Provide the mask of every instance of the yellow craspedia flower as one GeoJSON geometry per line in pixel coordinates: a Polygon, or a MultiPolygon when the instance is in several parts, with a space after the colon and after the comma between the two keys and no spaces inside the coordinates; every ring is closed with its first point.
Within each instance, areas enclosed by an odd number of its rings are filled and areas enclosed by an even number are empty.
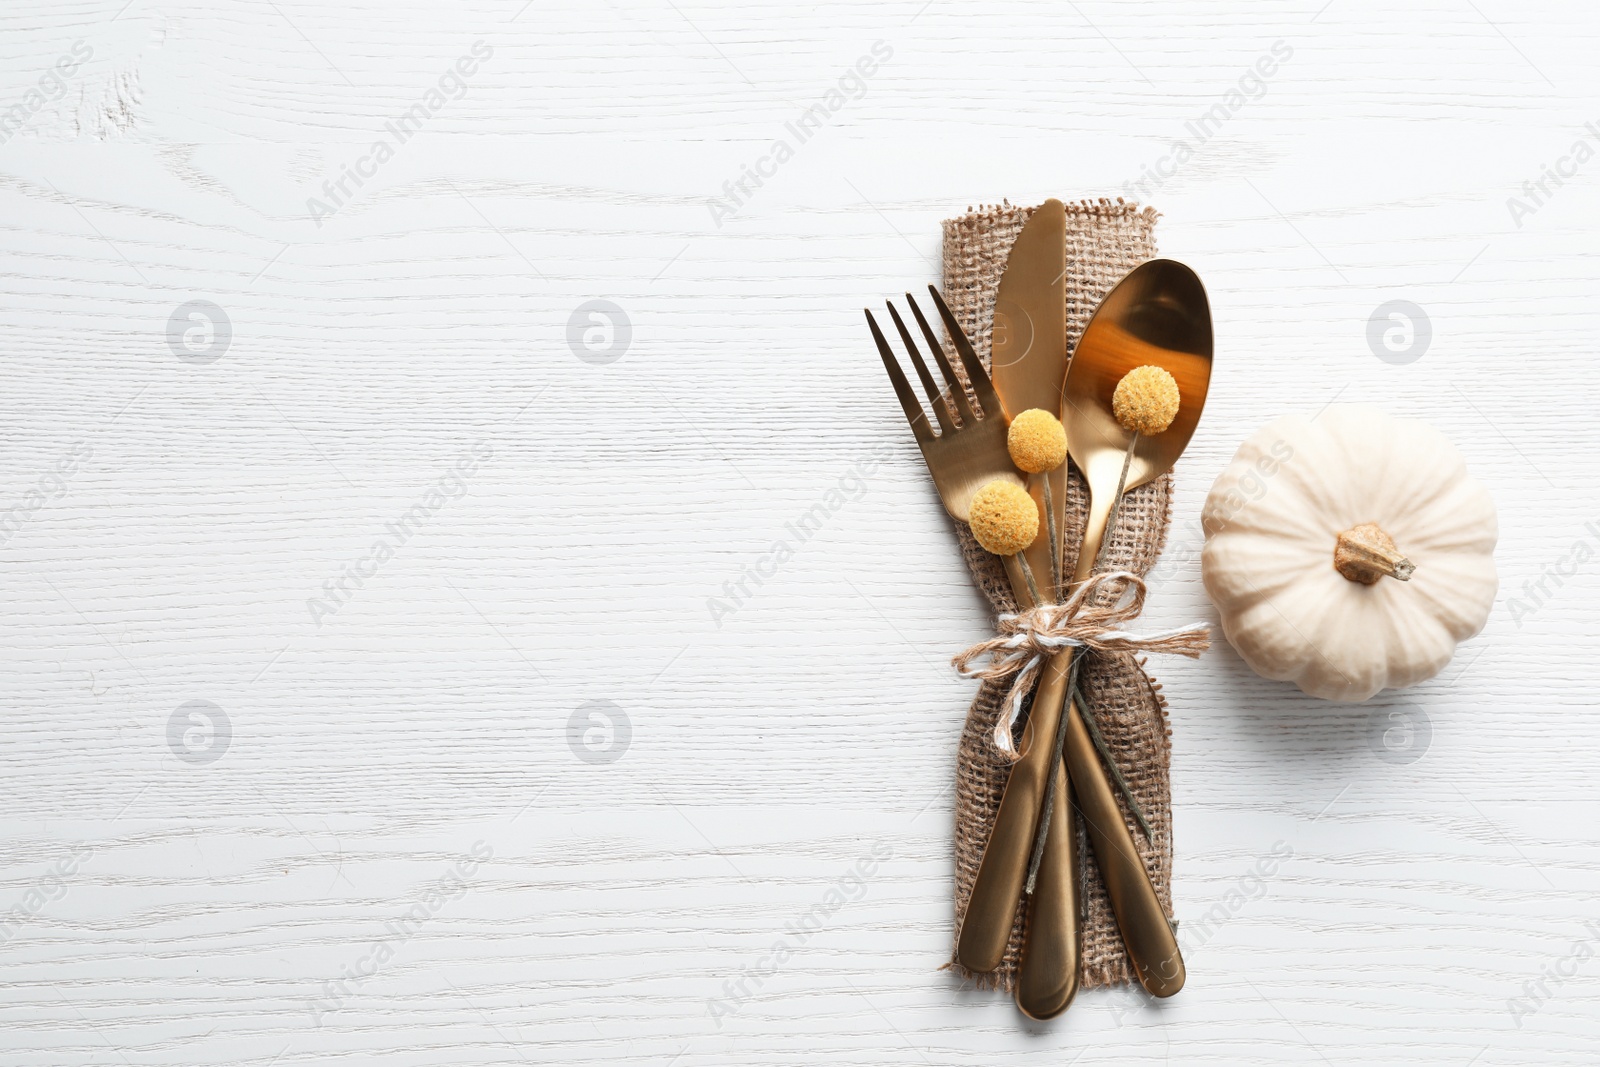
{"type": "Polygon", "coordinates": [[[1144,365],[1129,371],[1119,382],[1114,392],[1112,406],[1115,417],[1124,428],[1146,436],[1161,433],[1169,427],[1180,408],[1180,394],[1176,381],[1166,369],[1152,365],[1144,365]]]}
{"type": "Polygon", "coordinates": [[[1027,491],[1013,481],[995,480],[982,487],[972,499],[969,520],[972,531],[979,544],[988,551],[1003,556],[1013,555],[1032,544],[1039,532],[1039,509],[1027,491]]]}
{"type": "Polygon", "coordinates": [[[1056,417],[1044,409],[1030,409],[1021,413],[1011,422],[1008,432],[1008,450],[1013,461],[1020,470],[1030,473],[1040,473],[1055,470],[1066,460],[1067,444],[1064,427],[1056,417]]]}

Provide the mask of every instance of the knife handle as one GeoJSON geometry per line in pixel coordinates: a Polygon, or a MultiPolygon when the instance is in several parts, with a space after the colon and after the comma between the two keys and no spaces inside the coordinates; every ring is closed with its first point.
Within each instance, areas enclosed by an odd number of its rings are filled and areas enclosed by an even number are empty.
{"type": "Polygon", "coordinates": [[[1139,981],[1150,994],[1161,999],[1177,993],[1185,983],[1186,972],[1173,929],[1150,880],[1077,706],[1072,701],[1067,708],[1067,733],[1063,751],[1076,797],[1122,938],[1139,981]]]}
{"type": "Polygon", "coordinates": [[[1039,1021],[1054,1018],[1066,1010],[1078,990],[1080,965],[1077,830],[1068,778],[1063,764],[1058,762],[1053,806],[1034,892],[1029,898],[1026,931],[1015,996],[1020,1011],[1039,1021]]]}
{"type": "Polygon", "coordinates": [[[1024,738],[1024,756],[1013,765],[985,850],[963,920],[957,946],[957,961],[974,972],[988,972],[1000,967],[1012,931],[1019,898],[1022,894],[1047,780],[1046,774],[1054,755],[1054,741],[1064,701],[1072,650],[1055,655],[1047,665],[1035,696],[1024,738]]]}

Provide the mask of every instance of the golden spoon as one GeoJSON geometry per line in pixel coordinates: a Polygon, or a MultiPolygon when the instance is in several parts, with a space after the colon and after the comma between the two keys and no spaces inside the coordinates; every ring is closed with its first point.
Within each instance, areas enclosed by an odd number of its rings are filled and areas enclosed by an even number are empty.
{"type": "MultiPolygon", "coordinates": [[[[1159,259],[1142,264],[1119,283],[1100,305],[1077,347],[1066,378],[1065,393],[1069,453],[1089,485],[1090,505],[1085,534],[1073,578],[1075,584],[1090,577],[1119,494],[1147,483],[1171,468],[1190,440],[1204,407],[1212,367],[1213,336],[1207,296],[1199,279],[1185,264],[1159,259]],[[1139,366],[1160,366],[1172,375],[1180,395],[1179,411],[1164,433],[1134,436],[1118,422],[1112,407],[1112,395],[1125,374],[1139,366]]],[[[1182,988],[1186,975],[1176,938],[1139,855],[1078,707],[1067,703],[1065,753],[1078,804],[1127,950],[1141,984],[1154,996],[1167,998],[1182,988]]]]}

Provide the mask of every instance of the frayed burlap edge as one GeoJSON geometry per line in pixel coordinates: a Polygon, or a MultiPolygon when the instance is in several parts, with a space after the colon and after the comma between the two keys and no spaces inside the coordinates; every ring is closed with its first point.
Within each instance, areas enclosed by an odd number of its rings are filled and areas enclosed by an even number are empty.
{"type": "MultiPolygon", "coordinates": [[[[1146,840],[1126,809],[1124,813],[1164,908],[1171,914],[1171,867],[1170,734],[1164,698],[1139,657],[1094,657],[1079,681],[1109,747],[1153,829],[1153,840],[1146,840]]],[[[1155,256],[1155,210],[1119,200],[1067,203],[1067,343],[1074,345],[1101,299],[1132,267],[1155,256]]],[[[1002,205],[979,208],[943,224],[943,295],[985,363],[989,364],[991,319],[997,287],[1013,242],[1034,209],[1002,205]]],[[[1004,686],[984,683],[968,712],[958,751],[955,831],[957,936],[1008,775],[1007,765],[996,757],[990,737],[1004,697],[1004,686]]],[[[1080,987],[1087,988],[1131,982],[1132,973],[1087,837],[1078,819],[1078,849],[1084,872],[1080,987]]],[[[1107,549],[1106,566],[1146,574],[1161,552],[1169,520],[1171,475],[1127,493],[1107,549]]],[[[977,583],[997,612],[1016,609],[1000,560],[979,548],[966,527],[957,525],[963,553],[977,583]]],[[[974,973],[952,959],[950,969],[981,986],[1012,990],[1020,957],[1025,910],[1020,903],[1002,966],[992,972],[974,973]]],[[[1072,470],[1066,507],[1067,572],[1086,523],[1087,495],[1081,476],[1072,470]]]]}

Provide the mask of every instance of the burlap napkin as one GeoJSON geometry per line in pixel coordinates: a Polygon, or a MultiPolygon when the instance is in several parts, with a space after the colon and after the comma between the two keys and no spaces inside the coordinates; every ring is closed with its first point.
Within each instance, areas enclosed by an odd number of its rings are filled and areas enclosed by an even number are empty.
{"type": "MultiPolygon", "coordinates": [[[[1161,691],[1134,656],[1092,657],[1079,682],[1112,752],[1153,828],[1154,840],[1149,842],[1124,810],[1162,904],[1171,915],[1170,880],[1172,862],[1169,727],[1161,691]]],[[[1066,306],[1068,343],[1074,345],[1101,299],[1131,268],[1155,255],[1153,209],[1104,200],[1067,204],[1066,306]]],[[[943,294],[986,365],[989,361],[991,320],[997,287],[1013,242],[1034,209],[1005,205],[983,208],[943,223],[943,294]]],[[[1008,766],[995,755],[991,736],[1006,688],[999,683],[983,684],[966,718],[958,755],[955,838],[957,931],[965,911],[1007,778],[1008,766]]],[[[1076,822],[1084,873],[1081,988],[1127,983],[1133,976],[1081,819],[1076,822]]],[[[1145,574],[1161,553],[1169,517],[1170,474],[1125,495],[1103,566],[1145,574]]],[[[997,612],[1016,610],[999,558],[980,549],[965,526],[958,526],[963,552],[977,582],[997,612]]],[[[1020,957],[1025,909],[1021,904],[1002,965],[994,972],[976,973],[952,962],[954,971],[983,985],[1012,990],[1020,957]]],[[[1072,470],[1066,507],[1067,573],[1086,522],[1087,493],[1080,475],[1072,470]]]]}

